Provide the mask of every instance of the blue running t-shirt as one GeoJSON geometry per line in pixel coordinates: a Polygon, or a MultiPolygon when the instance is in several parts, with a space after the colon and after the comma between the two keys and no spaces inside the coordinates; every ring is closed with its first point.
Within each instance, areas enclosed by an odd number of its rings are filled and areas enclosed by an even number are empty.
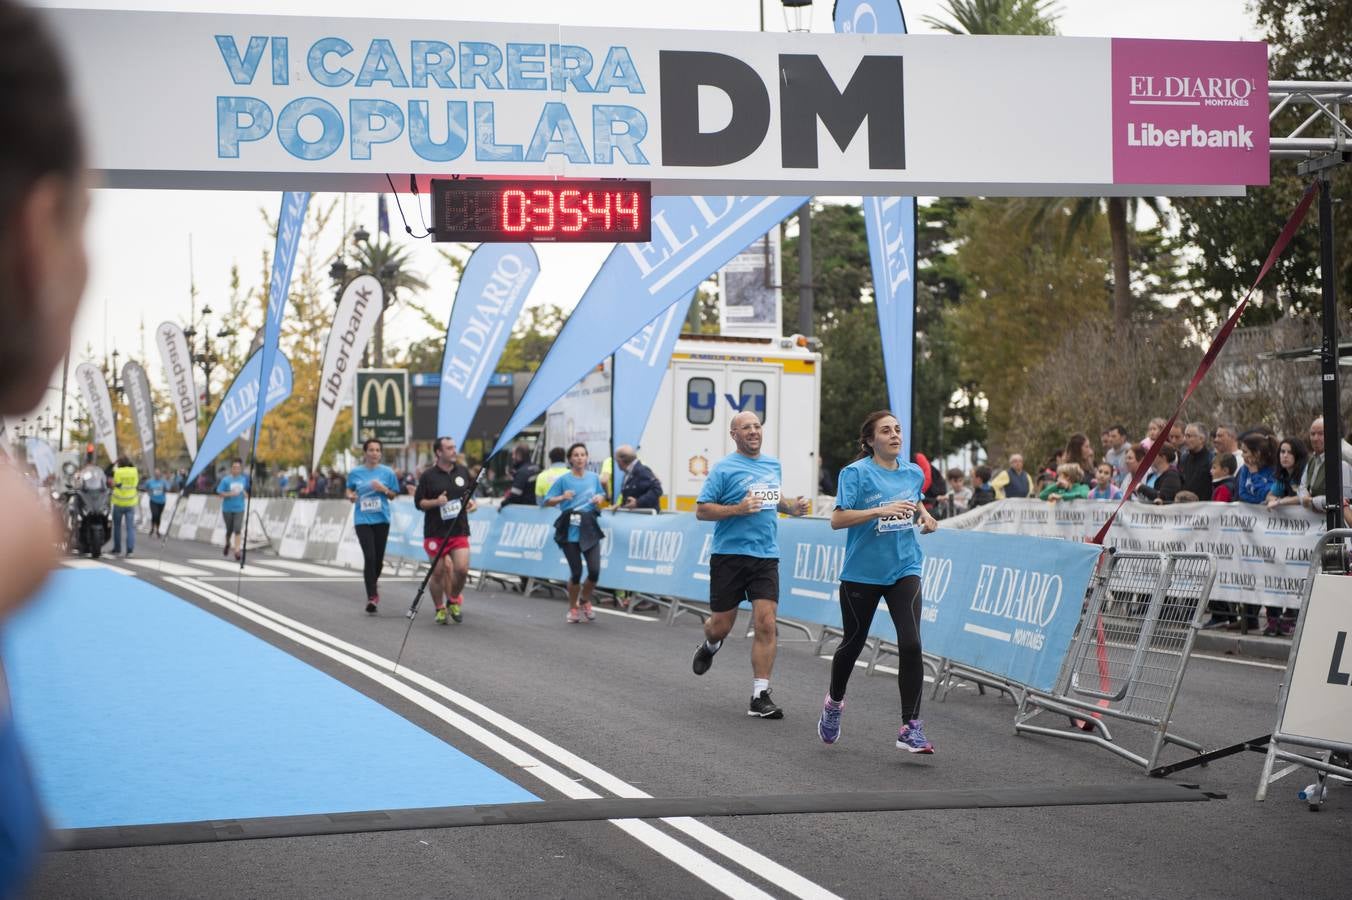
{"type": "Polygon", "coordinates": [[[153,478],[141,484],[149,495],[150,502],[157,505],[162,505],[166,503],[166,491],[168,487],[168,483],[164,480],[160,478],[153,478]]]}
{"type": "MultiPolygon", "coordinates": [[[[906,575],[920,575],[923,556],[917,538],[917,521],[914,516],[907,520],[888,518],[870,520],[847,529],[846,553],[840,577],[844,580],[877,585],[890,585],[906,575]]],[[[899,500],[919,501],[924,479],[922,470],[914,464],[899,460],[897,470],[884,469],[871,456],[853,463],[840,471],[835,508],[846,510],[870,509],[899,500]]]]}
{"type": "MultiPolygon", "coordinates": [[[[599,494],[604,495],[604,489],[597,475],[586,469],[581,477],[576,476],[570,470],[556,478],[545,497],[546,501],[571,489],[574,495],[571,499],[558,504],[560,508],[570,512],[583,510],[589,508],[597,510],[592,498],[599,494]]],[[[580,519],[570,519],[567,541],[572,542],[580,542],[580,519]]]]}
{"type": "Polygon", "coordinates": [[[244,513],[246,508],[246,499],[245,494],[249,489],[248,476],[242,474],[238,476],[228,474],[222,477],[216,488],[216,494],[223,495],[222,502],[222,513],[244,513]]]}
{"type": "Polygon", "coordinates": [[[390,518],[388,497],[373,487],[373,482],[378,482],[391,491],[399,493],[399,483],[392,469],[385,465],[379,464],[374,467],[359,466],[349,473],[346,488],[356,493],[354,517],[354,525],[368,525],[389,523],[390,518]]]}
{"type": "Polygon", "coordinates": [[[749,491],[762,500],[762,508],[758,514],[735,516],[716,521],[712,551],[716,554],[734,554],[776,560],[779,556],[777,541],[777,508],[781,499],[782,470],[778,459],[764,455],[753,458],[734,452],[714,465],[696,501],[731,506],[741,503],[749,491]]]}

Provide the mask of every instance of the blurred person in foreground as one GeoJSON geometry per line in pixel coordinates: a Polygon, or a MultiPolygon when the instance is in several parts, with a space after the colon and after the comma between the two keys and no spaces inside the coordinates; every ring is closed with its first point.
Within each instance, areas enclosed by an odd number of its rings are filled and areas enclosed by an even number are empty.
{"type": "MultiPolygon", "coordinates": [[[[39,405],[56,365],[68,351],[72,324],[88,275],[83,230],[89,201],[81,140],[64,67],[52,39],[36,13],[10,0],[0,0],[0,88],[6,99],[8,136],[0,145],[0,308],[7,326],[0,333],[0,415],[22,415],[39,405]]],[[[56,521],[17,471],[0,466],[0,503],[7,512],[0,522],[0,625],[37,591],[55,562],[56,521]]],[[[47,835],[30,773],[24,762],[0,659],[0,897],[18,896],[33,871],[47,835]]]]}

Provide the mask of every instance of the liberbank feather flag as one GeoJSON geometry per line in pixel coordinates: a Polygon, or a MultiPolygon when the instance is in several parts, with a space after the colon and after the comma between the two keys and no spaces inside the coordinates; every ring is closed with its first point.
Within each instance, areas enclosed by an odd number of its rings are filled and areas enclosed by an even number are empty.
{"type": "Polygon", "coordinates": [[[453,437],[458,447],[462,444],[486,388],[488,374],[494,371],[511,330],[540,271],[537,255],[528,243],[483,243],[471,254],[459,282],[448,326],[441,369],[437,429],[437,435],[453,437]]]}
{"type": "MultiPolygon", "coordinates": [[[[260,419],[258,398],[259,375],[263,350],[261,349],[251,356],[230,386],[208,428],[187,479],[189,483],[235,440],[260,419]]],[[[273,355],[273,366],[267,392],[264,413],[274,408],[291,395],[293,381],[291,364],[282,353],[273,355]]]]}
{"type": "Polygon", "coordinates": [[[667,196],[652,199],[652,242],[619,244],[609,255],[558,335],[495,446],[495,454],[595,366],[671,305],[694,291],[700,283],[745,247],[804,203],[807,197],[687,197],[667,196]]]}
{"type": "Polygon", "coordinates": [[[148,478],[153,474],[155,464],[155,430],[153,400],[146,372],[139,362],[130,361],[124,365],[122,376],[127,398],[141,449],[143,467],[148,478]]]}
{"type": "Polygon", "coordinates": [[[693,292],[684,299],[673,304],[615,351],[612,440],[615,448],[626,444],[638,447],[640,442],[674,347],[694,296],[693,292]]]}
{"type": "Polygon", "coordinates": [[[108,454],[110,462],[118,459],[114,413],[105,376],[99,368],[88,362],[79,365],[76,370],[76,377],[87,410],[93,426],[94,440],[102,445],[108,454]]]}
{"type": "Polygon", "coordinates": [[[375,322],[383,309],[383,290],[378,279],[367,274],[355,278],[343,292],[325,348],[316,403],[315,428],[311,468],[317,468],[342,403],[350,398],[355,373],[372,334],[375,322]]]}
{"type": "MultiPolygon", "coordinates": [[[[310,192],[285,192],[283,196],[277,224],[277,232],[269,292],[269,300],[264,328],[264,340],[260,350],[261,358],[258,372],[273,372],[272,360],[278,355],[281,323],[287,303],[291,279],[306,211],[310,197],[310,192]]],[[[256,405],[256,418],[253,424],[251,455],[257,444],[264,415],[270,407],[265,403],[256,405]]],[[[288,362],[287,373],[290,382],[290,368],[288,362]]],[[[288,383],[287,394],[291,391],[288,383]]]]}
{"type": "Polygon", "coordinates": [[[191,352],[182,328],[174,322],[165,321],[156,328],[156,335],[167,382],[180,430],[184,439],[189,458],[195,458],[198,451],[197,400],[191,352]]]}
{"type": "MultiPolygon", "coordinates": [[[[890,408],[903,428],[902,458],[908,458],[912,443],[912,391],[915,290],[912,265],[915,249],[915,199],[911,197],[863,197],[863,204],[890,408]]],[[[906,25],[900,4],[891,0],[837,0],[834,11],[835,30],[839,33],[876,34],[906,34],[906,25]]]]}

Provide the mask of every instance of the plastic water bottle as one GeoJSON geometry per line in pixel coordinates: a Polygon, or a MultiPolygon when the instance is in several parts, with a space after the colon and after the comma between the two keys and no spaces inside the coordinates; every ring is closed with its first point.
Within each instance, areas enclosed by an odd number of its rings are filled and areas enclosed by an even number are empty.
{"type": "Polygon", "coordinates": [[[1317,783],[1312,783],[1301,790],[1298,794],[1298,799],[1302,801],[1313,801],[1318,793],[1320,801],[1326,800],[1328,790],[1326,785],[1322,787],[1317,783]]]}

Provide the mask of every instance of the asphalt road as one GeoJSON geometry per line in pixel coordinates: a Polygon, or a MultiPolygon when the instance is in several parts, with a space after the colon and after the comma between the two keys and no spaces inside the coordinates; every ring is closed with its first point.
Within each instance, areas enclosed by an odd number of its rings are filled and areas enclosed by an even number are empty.
{"type": "MultiPolygon", "coordinates": [[[[468,591],[464,624],[438,627],[426,607],[413,626],[398,678],[387,670],[403,639],[412,582],[386,578],[381,616],[365,616],[360,578],[292,572],[272,578],[242,578],[192,562],[220,556],[207,545],[169,542],[162,558],[212,574],[194,577],[164,576],[145,567],[157,549],[145,539],[137,574],[351,685],[545,800],[598,797],[769,797],[791,794],[1158,786],[1140,770],[1097,747],[1013,732],[1010,699],[960,688],[922,711],[937,754],[918,758],[893,749],[899,714],[895,676],[858,670],[851,682],[841,742],[824,747],[814,731],[830,663],[792,630],[783,629],[772,687],[787,716],[779,722],[747,718],[750,642],[733,636],[702,679],[689,671],[700,623],[690,614],[667,626],[655,618],[603,613],[590,625],[565,625],[562,600],[489,589],[468,591]]],[[[1228,796],[1209,802],[803,814],[460,827],[50,853],[34,888],[35,897],[543,897],[784,897],[1112,896],[1116,897],[1345,896],[1352,874],[1347,842],[1352,823],[1352,788],[1335,786],[1323,811],[1313,814],[1294,795],[1309,778],[1298,772],[1274,786],[1265,804],[1253,801],[1262,757],[1249,752],[1172,777],[1228,796]]],[[[1176,731],[1213,747],[1264,734],[1273,724],[1280,670],[1270,665],[1193,658],[1176,714],[1176,731]]],[[[406,769],[410,779],[436,779],[439,773],[423,761],[384,755],[374,734],[370,764],[406,769]]],[[[1120,741],[1144,748],[1144,729],[1115,726],[1120,741]]]]}

